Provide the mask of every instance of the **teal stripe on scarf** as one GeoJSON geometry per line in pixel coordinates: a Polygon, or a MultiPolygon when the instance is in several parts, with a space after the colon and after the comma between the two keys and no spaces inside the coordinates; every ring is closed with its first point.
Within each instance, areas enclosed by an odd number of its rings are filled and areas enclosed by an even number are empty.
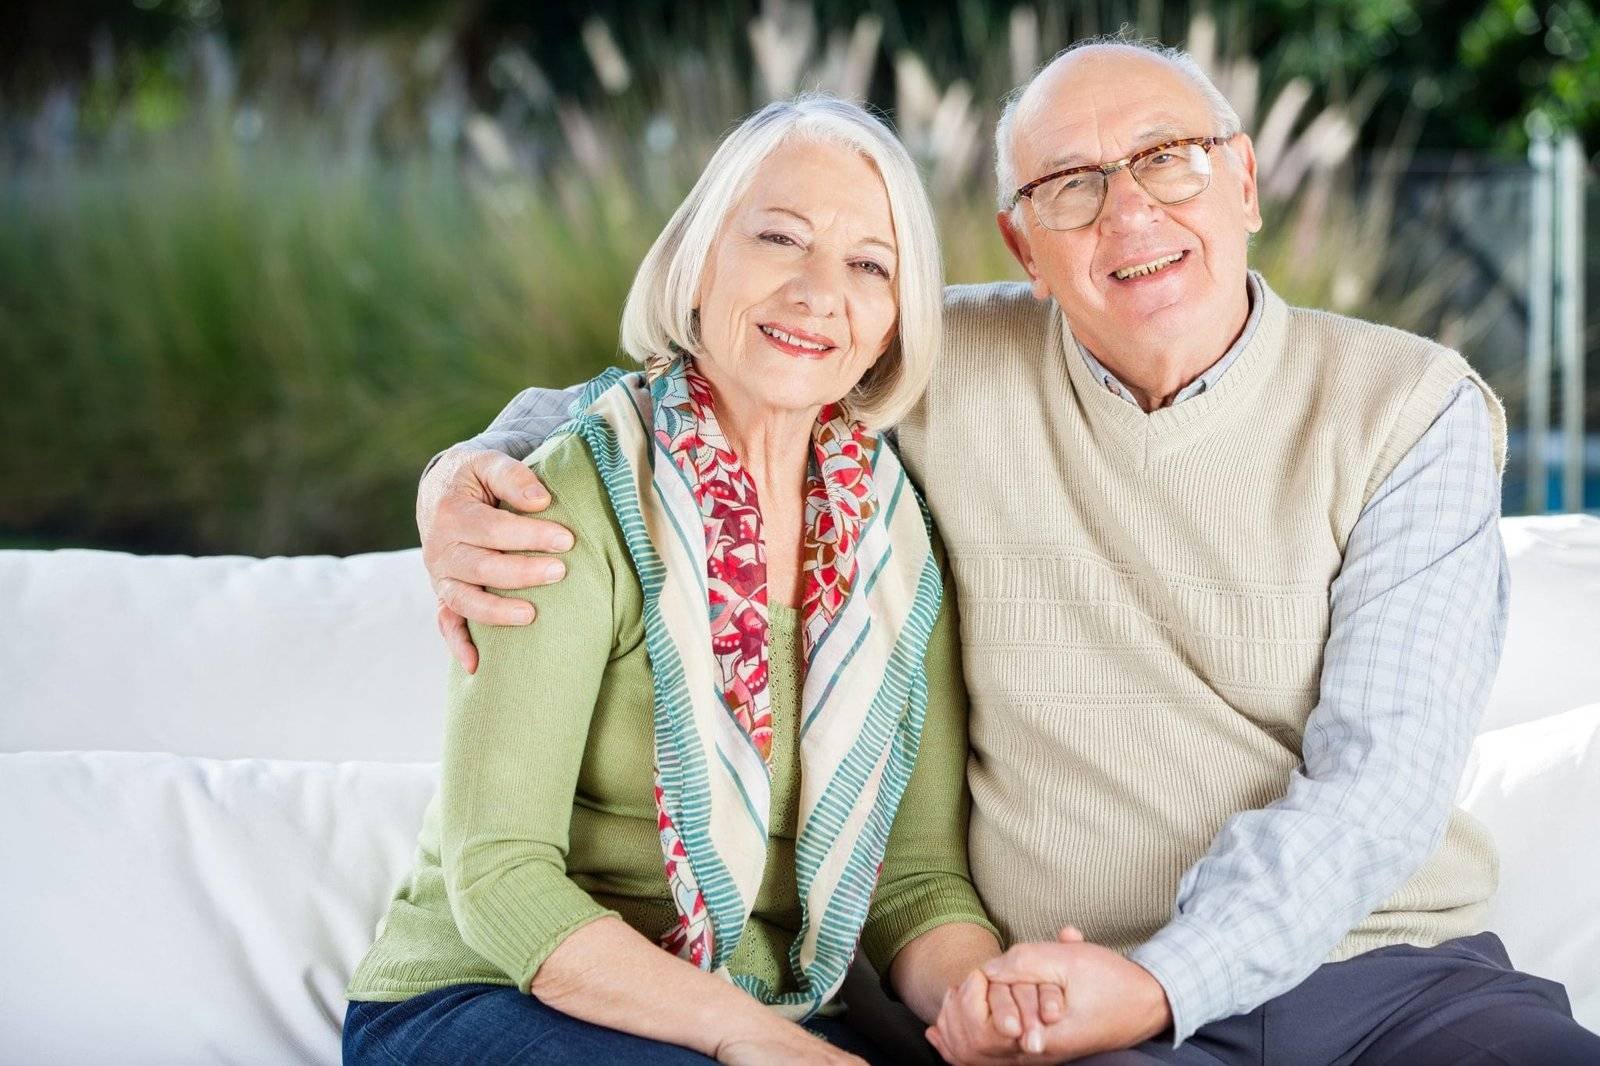
{"type": "MultiPolygon", "coordinates": [[[[650,539],[635,490],[633,468],[622,455],[615,433],[602,416],[583,414],[566,427],[584,439],[596,463],[639,578],[644,596],[644,625],[647,651],[651,662],[658,769],[669,810],[682,813],[675,821],[689,856],[690,866],[710,914],[714,933],[712,970],[722,967],[741,936],[748,912],[733,878],[711,842],[706,804],[682,804],[684,794],[705,795],[709,790],[707,771],[699,745],[691,742],[693,715],[685,701],[686,685],[683,668],[658,604],[666,570],[650,539]]],[[[618,371],[614,383],[624,376],[618,371]]]]}
{"type": "Polygon", "coordinates": [[[718,758],[734,782],[745,807],[755,827],[765,836],[768,832],[768,828],[762,820],[748,794],[736,770],[718,747],[717,752],[718,758]]]}
{"type": "MultiPolygon", "coordinates": [[[[898,506],[904,488],[909,482],[908,478],[902,477],[897,483],[889,505],[887,509],[886,521],[891,520],[898,506]]],[[[887,553],[865,583],[862,589],[863,594],[869,594],[889,562],[890,557],[887,553]]]]}
{"type": "MultiPolygon", "coordinates": [[[[899,503],[903,488],[909,481],[902,475],[897,482],[888,504],[881,515],[875,517],[874,521],[880,520],[886,525],[891,524],[899,503]]],[[[851,598],[856,595],[869,593],[881,573],[893,556],[892,550],[884,553],[883,557],[866,583],[853,586],[850,592],[851,598]]],[[[807,658],[808,670],[838,626],[829,628],[809,651],[807,658]]],[[[843,613],[845,605],[841,605],[839,613],[843,613]]]]}
{"type": "Polygon", "coordinates": [[[872,628],[871,618],[862,626],[857,638],[842,660],[834,675],[829,681],[822,694],[818,698],[816,706],[801,725],[800,736],[803,740],[811,725],[827,705],[828,700],[839,680],[844,674],[855,655],[865,641],[872,628]]]}
{"type": "MultiPolygon", "coordinates": [[[[802,911],[802,935],[791,945],[790,962],[795,972],[800,974],[800,944],[812,918],[809,912],[809,890],[860,794],[892,727],[894,733],[880,786],[872,810],[822,917],[818,935],[816,987],[830,988],[848,966],[866,914],[892,822],[915,763],[927,706],[925,655],[943,595],[942,580],[937,559],[930,553],[920,573],[916,596],[885,669],[884,678],[868,712],[861,733],[829,783],[796,842],[797,887],[802,911]]],[[[931,517],[913,488],[913,494],[931,536],[931,517]]]]}

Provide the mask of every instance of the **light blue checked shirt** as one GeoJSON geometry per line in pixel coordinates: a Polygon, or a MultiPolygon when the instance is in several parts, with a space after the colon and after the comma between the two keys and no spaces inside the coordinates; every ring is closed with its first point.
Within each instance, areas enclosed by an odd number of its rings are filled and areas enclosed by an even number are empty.
{"type": "MultiPolygon", "coordinates": [[[[1508,568],[1499,530],[1500,493],[1487,406],[1478,388],[1465,380],[1450,393],[1434,423],[1376,492],[1351,530],[1341,571],[1330,589],[1331,625],[1320,683],[1320,698],[1307,723],[1300,769],[1293,774],[1285,797],[1265,808],[1235,813],[1180,883],[1172,920],[1129,955],[1162,983],[1172,1010],[1175,1045],[1210,1021],[1249,1011],[1293,987],[1315,970],[1349,930],[1401,886],[1439,846],[1500,656],[1508,601],[1508,568]]],[[[467,443],[523,458],[566,419],[575,390],[528,389],[516,396],[485,432],[467,443]]],[[[1239,343],[1174,401],[1197,395],[1221,376],[1254,327],[1255,309],[1239,343]]],[[[1115,379],[1084,350],[1098,380],[1115,379]]]]}

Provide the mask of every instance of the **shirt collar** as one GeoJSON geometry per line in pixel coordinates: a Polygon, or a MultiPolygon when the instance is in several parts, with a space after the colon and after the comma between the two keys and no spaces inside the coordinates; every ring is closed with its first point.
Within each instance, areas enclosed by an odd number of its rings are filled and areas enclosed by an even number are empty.
{"type": "MultiPolygon", "coordinates": [[[[1176,395],[1172,401],[1173,406],[1204,392],[1215,385],[1249,342],[1260,320],[1264,301],[1259,276],[1252,271],[1247,273],[1247,292],[1250,308],[1246,323],[1239,337],[1222,357],[1176,395]]],[[[1114,394],[1137,406],[1138,402],[1130,391],[1083,345],[1074,338],[1074,342],[1094,378],[1114,394]]]]}

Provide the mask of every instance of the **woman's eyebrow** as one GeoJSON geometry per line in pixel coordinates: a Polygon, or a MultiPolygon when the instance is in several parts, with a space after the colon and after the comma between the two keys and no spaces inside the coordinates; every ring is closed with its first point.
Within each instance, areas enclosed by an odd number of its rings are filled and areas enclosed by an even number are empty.
{"type": "Polygon", "coordinates": [[[801,222],[810,227],[812,223],[809,217],[798,211],[791,208],[775,205],[762,208],[762,213],[774,213],[789,216],[801,222]]]}
{"type": "MultiPolygon", "coordinates": [[[[774,213],[789,216],[811,227],[811,220],[804,214],[794,209],[776,205],[760,208],[761,213],[774,213]]],[[[858,245],[873,245],[881,248],[892,256],[897,256],[897,250],[893,242],[885,238],[870,236],[857,241],[858,245]]]]}

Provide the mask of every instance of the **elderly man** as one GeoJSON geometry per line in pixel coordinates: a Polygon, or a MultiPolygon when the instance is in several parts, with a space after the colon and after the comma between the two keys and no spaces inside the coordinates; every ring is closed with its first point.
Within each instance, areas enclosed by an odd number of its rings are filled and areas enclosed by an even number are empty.
{"type": "MultiPolygon", "coordinates": [[[[1127,43],[1101,42],[1063,52],[1012,98],[997,132],[1001,233],[1031,282],[949,289],[944,358],[921,408],[899,429],[899,447],[942,529],[957,583],[970,709],[971,867],[983,900],[1013,948],[946,995],[928,1037],[950,1061],[1375,1063],[1600,1062],[1600,1040],[1574,1023],[1561,986],[1516,971],[1484,923],[1497,872],[1492,840],[1452,800],[1500,653],[1508,590],[1497,521],[1506,429],[1498,400],[1455,352],[1395,330],[1285,305],[1247,265],[1248,236],[1260,228],[1253,149],[1233,110],[1186,55],[1127,43]],[[1064,986],[1066,1012],[1015,1009],[1000,989],[1064,986]]],[[[510,624],[527,605],[483,591],[560,579],[560,561],[501,552],[562,550],[560,529],[492,509],[497,498],[529,510],[542,494],[525,467],[485,448],[525,455],[565,412],[561,394],[523,393],[481,438],[450,450],[424,479],[417,514],[448,640],[469,669],[474,655],[459,616],[510,624]]]]}

